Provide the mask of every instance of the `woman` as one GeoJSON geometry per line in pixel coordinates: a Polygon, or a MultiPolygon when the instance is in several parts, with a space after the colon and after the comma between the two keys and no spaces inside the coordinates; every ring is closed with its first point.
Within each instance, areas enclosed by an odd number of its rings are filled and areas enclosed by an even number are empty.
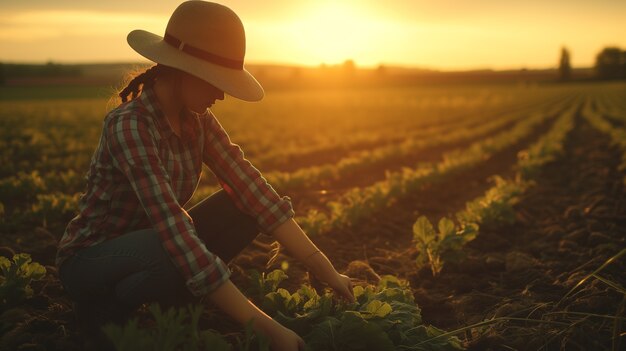
{"type": "Polygon", "coordinates": [[[327,258],[309,239],[293,219],[294,213],[289,196],[280,197],[244,156],[238,145],[231,143],[227,133],[208,108],[227,94],[248,101],[259,101],[264,95],[262,87],[243,67],[245,36],[241,21],[235,13],[225,6],[203,1],[187,1],[178,6],[169,20],[164,37],[141,30],[130,31],[127,39],[131,48],[157,64],[133,79],[120,94],[123,103],[108,113],[103,123],[103,130],[87,175],[88,185],[79,202],[80,212],[68,225],[60,242],[56,260],[61,281],[72,300],[79,324],[94,337],[99,338],[98,346],[107,344],[99,328],[105,322],[122,322],[142,303],[154,301],[170,306],[196,302],[205,296],[243,326],[253,318],[253,328],[269,337],[273,350],[296,350],[304,348],[303,339],[273,320],[248,300],[229,279],[230,272],[226,264],[261,232],[272,235],[289,253],[308,267],[318,279],[326,283],[345,299],[354,301],[350,278],[337,272],[327,258]],[[223,188],[187,211],[181,208],[192,196],[200,178],[202,162],[206,164],[216,175],[223,188]]]}

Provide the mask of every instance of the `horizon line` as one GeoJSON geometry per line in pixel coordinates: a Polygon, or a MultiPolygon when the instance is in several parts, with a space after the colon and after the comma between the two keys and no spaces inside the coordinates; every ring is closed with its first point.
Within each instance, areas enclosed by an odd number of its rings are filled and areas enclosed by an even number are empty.
{"type": "MultiPolygon", "coordinates": [[[[503,68],[496,68],[488,66],[479,66],[463,68],[439,68],[426,66],[386,63],[382,62],[375,65],[360,65],[353,59],[347,59],[340,63],[331,63],[321,62],[316,65],[301,64],[284,62],[252,61],[246,62],[245,66],[260,66],[295,67],[314,69],[324,66],[331,67],[343,66],[345,62],[352,61],[356,69],[370,70],[374,70],[382,66],[386,68],[399,69],[444,72],[486,71],[507,71],[530,70],[545,70],[558,69],[558,65],[548,66],[522,66],[503,68]]],[[[70,61],[49,59],[45,60],[21,61],[7,61],[0,59],[0,64],[13,64],[44,65],[50,63],[62,65],[72,65],[127,64],[155,64],[151,61],[131,60],[101,60],[79,61],[70,61]]],[[[592,69],[594,66],[572,66],[571,69],[592,69]]]]}

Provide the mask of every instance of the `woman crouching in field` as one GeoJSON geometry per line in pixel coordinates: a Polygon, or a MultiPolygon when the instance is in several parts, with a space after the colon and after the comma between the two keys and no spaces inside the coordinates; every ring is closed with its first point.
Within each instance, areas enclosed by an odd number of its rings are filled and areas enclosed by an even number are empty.
{"type": "Polygon", "coordinates": [[[243,325],[254,318],[253,327],[270,338],[273,350],[302,350],[305,344],[297,334],[279,324],[248,300],[229,279],[231,273],[226,265],[261,232],[272,235],[294,257],[306,265],[318,279],[326,283],[345,299],[354,300],[350,278],[337,272],[329,260],[309,239],[295,221],[290,197],[280,197],[244,155],[238,145],[231,142],[227,133],[208,108],[227,94],[248,101],[259,101],[264,95],[262,87],[243,67],[245,36],[240,18],[228,8],[214,3],[194,0],[182,3],[172,14],[163,37],[141,30],[130,31],[127,39],[131,48],[157,64],[134,78],[120,94],[122,103],[106,115],[101,136],[87,175],[87,187],[79,202],[80,213],[69,223],[59,245],[56,261],[62,283],[73,302],[78,323],[102,348],[111,347],[99,329],[106,322],[123,322],[143,303],[158,302],[171,307],[198,301],[205,296],[231,317],[243,325]],[[214,172],[223,188],[186,211],[181,206],[191,198],[199,181],[203,162],[214,172]]]}

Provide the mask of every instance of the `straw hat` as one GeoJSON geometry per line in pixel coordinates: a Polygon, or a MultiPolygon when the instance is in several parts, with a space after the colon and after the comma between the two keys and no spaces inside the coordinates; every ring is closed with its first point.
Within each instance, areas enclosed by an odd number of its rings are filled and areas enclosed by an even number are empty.
{"type": "Polygon", "coordinates": [[[263,89],[259,83],[243,66],[245,51],[245,32],[240,18],[228,7],[215,3],[198,0],[192,0],[181,3],[175,10],[169,20],[163,37],[144,30],[138,29],[131,31],[127,37],[127,42],[136,52],[154,62],[174,67],[200,78],[212,84],[231,96],[248,101],[257,101],[262,99],[264,95],[263,89]]]}

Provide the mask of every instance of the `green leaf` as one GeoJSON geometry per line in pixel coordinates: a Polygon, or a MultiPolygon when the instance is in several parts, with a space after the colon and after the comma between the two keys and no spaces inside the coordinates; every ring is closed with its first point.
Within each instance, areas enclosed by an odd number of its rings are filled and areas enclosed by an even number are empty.
{"type": "Polygon", "coordinates": [[[392,351],[396,348],[381,327],[374,323],[371,323],[364,319],[358,312],[352,311],[347,311],[343,313],[341,320],[341,326],[338,332],[338,336],[340,340],[340,350],[363,350],[392,351]]]}
{"type": "Polygon", "coordinates": [[[7,274],[8,270],[11,265],[11,263],[8,258],[4,257],[5,256],[0,256],[0,268],[5,275],[7,274]]]}
{"type": "Polygon", "coordinates": [[[435,236],[435,232],[433,227],[429,220],[424,216],[420,216],[416,221],[413,226],[414,240],[418,241],[424,244],[431,242],[435,236]]]}
{"type": "Polygon", "coordinates": [[[364,289],[362,286],[356,285],[358,286],[353,287],[353,294],[355,298],[356,299],[357,299],[362,295],[363,295],[365,290],[364,289]]]}
{"type": "Polygon", "coordinates": [[[319,296],[316,290],[310,286],[308,285],[302,285],[297,291],[300,295],[306,299],[316,298],[319,296]]]}
{"type": "Polygon", "coordinates": [[[271,272],[267,275],[265,279],[272,288],[272,291],[274,291],[280,283],[284,280],[288,278],[287,274],[282,270],[280,269],[275,269],[275,270],[271,272]]]}
{"type": "Polygon", "coordinates": [[[45,275],[46,271],[45,267],[40,264],[35,262],[36,263],[31,263],[24,267],[24,272],[27,278],[28,277],[29,277],[34,280],[38,280],[42,279],[45,275]]]}
{"type": "Polygon", "coordinates": [[[304,336],[305,342],[308,350],[334,350],[339,351],[337,343],[339,342],[338,337],[338,331],[342,323],[337,317],[328,317],[312,326],[311,331],[304,336]]]}
{"type": "Polygon", "coordinates": [[[439,235],[440,240],[445,237],[453,235],[456,233],[456,227],[453,221],[445,217],[442,217],[438,223],[439,235]]]}
{"type": "Polygon", "coordinates": [[[380,280],[377,285],[377,289],[378,291],[383,290],[389,288],[409,288],[409,284],[406,280],[402,280],[395,276],[391,275],[382,275],[380,280]]]}
{"type": "Polygon", "coordinates": [[[38,263],[33,262],[29,254],[25,253],[14,254],[12,261],[0,256],[0,267],[2,274],[0,281],[0,313],[5,309],[20,303],[24,300],[33,296],[33,290],[30,286],[31,280],[40,280],[46,275],[46,269],[38,263]]]}
{"type": "MultiPolygon", "coordinates": [[[[103,326],[102,330],[113,343],[117,351],[179,350],[183,351],[200,350],[232,351],[231,345],[220,335],[214,331],[208,330],[199,332],[197,328],[199,319],[203,306],[193,306],[186,308],[171,308],[163,312],[158,304],[154,303],[147,307],[155,320],[154,324],[147,328],[139,328],[137,318],[130,319],[123,327],[112,323],[103,326]]],[[[246,329],[247,341],[253,340],[253,336],[246,329]]]]}
{"type": "MultiPolygon", "coordinates": [[[[367,350],[387,350],[412,349],[421,342],[428,339],[433,332],[429,327],[422,324],[421,311],[414,301],[413,293],[407,281],[391,275],[383,275],[377,285],[355,286],[354,290],[356,302],[349,304],[341,303],[333,298],[333,292],[327,288],[321,296],[311,286],[303,285],[292,295],[285,289],[280,289],[267,295],[263,310],[269,305],[276,306],[270,314],[276,321],[302,336],[305,341],[307,350],[344,350],[348,351],[367,350]]],[[[458,339],[451,337],[443,337],[437,340],[432,350],[455,350],[458,339]]],[[[448,230],[450,244],[460,240],[465,236],[449,230],[449,225],[444,223],[441,228],[448,230]]],[[[418,350],[429,350],[431,345],[429,344],[418,350]]]]}
{"type": "Polygon", "coordinates": [[[388,303],[378,300],[374,300],[366,305],[364,311],[368,312],[370,316],[366,315],[366,318],[377,317],[383,318],[392,312],[392,307],[388,303]]]}
{"type": "Polygon", "coordinates": [[[262,309],[267,313],[271,315],[275,314],[276,312],[281,311],[285,312],[286,301],[290,296],[289,292],[282,288],[275,292],[271,292],[265,295],[264,299],[262,301],[262,309]]]}

